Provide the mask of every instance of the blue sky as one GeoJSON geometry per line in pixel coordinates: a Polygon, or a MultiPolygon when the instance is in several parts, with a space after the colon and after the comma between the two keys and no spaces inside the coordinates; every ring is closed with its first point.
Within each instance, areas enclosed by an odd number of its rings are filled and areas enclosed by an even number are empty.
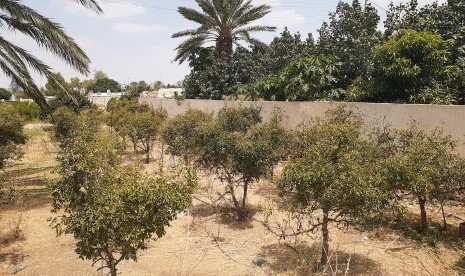
{"type": "MultiPolygon", "coordinates": [[[[127,83],[131,81],[145,80],[150,83],[160,79],[165,83],[174,83],[183,79],[189,71],[187,64],[180,64],[172,62],[175,55],[174,48],[183,40],[170,38],[173,33],[187,28],[191,28],[195,25],[180,16],[175,9],[180,6],[195,7],[195,0],[98,0],[104,11],[104,15],[97,15],[83,8],[69,0],[22,0],[21,2],[35,9],[44,15],[61,24],[69,35],[73,37],[84,50],[92,60],[90,79],[94,70],[102,70],[110,77],[121,83],[127,83]]],[[[257,37],[268,43],[287,25],[291,32],[301,32],[305,37],[308,32],[315,34],[322,22],[328,20],[328,13],[335,10],[338,0],[317,0],[313,1],[301,0],[253,0],[257,4],[268,4],[272,6],[272,12],[263,19],[261,23],[278,27],[275,33],[257,35],[257,37]]],[[[71,69],[56,58],[35,46],[33,41],[20,34],[2,31],[6,38],[20,46],[27,49],[50,65],[56,71],[60,71],[67,80],[72,77],[86,78],[71,69]]],[[[378,8],[380,16],[384,19],[389,0],[376,0],[371,2],[378,8]]],[[[7,87],[11,81],[1,74],[0,79],[0,87],[7,87]]],[[[41,87],[47,81],[36,75],[37,82],[41,87]]],[[[420,5],[432,3],[432,0],[418,0],[420,5]]]]}

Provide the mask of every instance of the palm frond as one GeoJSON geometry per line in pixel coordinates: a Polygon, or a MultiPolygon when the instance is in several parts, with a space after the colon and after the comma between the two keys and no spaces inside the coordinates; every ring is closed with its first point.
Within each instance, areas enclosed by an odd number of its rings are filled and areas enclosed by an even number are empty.
{"type": "Polygon", "coordinates": [[[103,13],[103,11],[96,1],[94,0],[71,0],[77,2],[83,6],[99,14],[103,13]]]}
{"type": "Polygon", "coordinates": [[[217,51],[227,55],[231,55],[233,47],[231,43],[236,43],[236,39],[240,39],[248,42],[258,43],[257,40],[250,38],[249,32],[269,31],[273,31],[277,28],[269,26],[247,26],[252,22],[266,15],[271,11],[271,7],[267,5],[262,5],[254,7],[251,0],[194,0],[201,9],[201,12],[191,8],[179,7],[178,11],[183,17],[201,25],[196,29],[190,29],[178,32],[172,35],[173,38],[191,36],[187,40],[179,45],[176,49],[178,51],[175,60],[181,63],[189,56],[189,51],[193,50],[205,43],[209,41],[215,41],[217,51]]]}
{"type": "MultiPolygon", "coordinates": [[[[16,0],[0,0],[0,27],[6,29],[18,31],[30,37],[40,46],[58,57],[77,71],[83,74],[88,74],[90,61],[84,52],[71,37],[66,34],[60,24],[54,22],[38,13],[34,10],[16,0]]],[[[28,95],[44,110],[49,111],[49,108],[44,97],[38,88],[29,72],[29,68],[31,68],[40,74],[49,78],[53,79],[53,75],[49,66],[25,50],[0,37],[0,68],[3,72],[20,86],[24,91],[28,95]]],[[[102,10],[95,0],[72,0],[98,13],[102,13],[102,10]]],[[[69,91],[62,87],[67,94],[70,95],[69,91]]]]}

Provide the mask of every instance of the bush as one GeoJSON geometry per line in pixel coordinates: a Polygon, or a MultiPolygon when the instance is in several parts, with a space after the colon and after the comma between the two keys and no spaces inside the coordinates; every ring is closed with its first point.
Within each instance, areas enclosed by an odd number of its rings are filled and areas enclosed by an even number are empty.
{"type": "Polygon", "coordinates": [[[26,120],[31,121],[40,119],[41,115],[42,115],[42,111],[39,106],[35,103],[25,102],[13,102],[15,103],[10,103],[14,108],[18,114],[26,120]]]}

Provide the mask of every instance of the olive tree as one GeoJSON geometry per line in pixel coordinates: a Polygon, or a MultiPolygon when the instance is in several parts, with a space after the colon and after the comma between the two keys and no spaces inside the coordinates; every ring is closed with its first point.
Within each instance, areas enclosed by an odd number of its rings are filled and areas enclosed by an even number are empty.
{"type": "Polygon", "coordinates": [[[281,177],[278,182],[278,187],[292,211],[302,214],[304,219],[296,222],[298,226],[292,234],[296,235],[315,232],[321,228],[322,234],[322,250],[320,263],[323,268],[329,263],[329,224],[333,222],[350,221],[370,214],[380,209],[389,202],[389,197],[386,191],[386,180],[378,161],[372,157],[373,146],[369,141],[362,139],[362,122],[351,112],[340,107],[328,112],[325,118],[312,125],[306,125],[296,133],[296,142],[293,147],[289,162],[286,163],[281,177]]]}
{"type": "Polygon", "coordinates": [[[153,234],[158,238],[163,236],[171,221],[175,219],[177,213],[187,208],[190,203],[188,188],[177,180],[161,176],[156,178],[149,177],[142,173],[139,166],[123,163],[117,152],[119,143],[106,132],[100,130],[88,129],[85,120],[80,122],[73,132],[73,139],[69,139],[60,149],[59,158],[60,163],[59,172],[62,178],[52,183],[49,187],[53,200],[53,211],[61,214],[53,220],[53,225],[58,234],[72,234],[77,241],[76,246],[76,253],[83,259],[89,259],[95,262],[103,260],[111,275],[117,275],[117,265],[123,260],[137,260],[137,252],[146,247],[153,234]]]}

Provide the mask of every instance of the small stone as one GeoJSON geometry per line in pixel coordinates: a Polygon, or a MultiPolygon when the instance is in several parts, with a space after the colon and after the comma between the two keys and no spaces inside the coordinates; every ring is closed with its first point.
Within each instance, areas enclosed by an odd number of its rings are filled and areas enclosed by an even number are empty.
{"type": "Polygon", "coordinates": [[[253,259],[252,263],[254,263],[256,265],[261,267],[262,265],[266,263],[266,260],[262,258],[258,257],[257,257],[253,259]]]}
{"type": "Polygon", "coordinates": [[[366,236],[365,236],[361,238],[361,241],[364,242],[368,242],[369,240],[370,239],[366,236]]]}
{"type": "Polygon", "coordinates": [[[28,266],[24,263],[20,263],[22,264],[17,265],[13,270],[11,274],[15,274],[25,269],[28,266]]]}
{"type": "Polygon", "coordinates": [[[46,220],[47,222],[51,222],[52,221],[52,217],[48,217],[46,220]]]}

